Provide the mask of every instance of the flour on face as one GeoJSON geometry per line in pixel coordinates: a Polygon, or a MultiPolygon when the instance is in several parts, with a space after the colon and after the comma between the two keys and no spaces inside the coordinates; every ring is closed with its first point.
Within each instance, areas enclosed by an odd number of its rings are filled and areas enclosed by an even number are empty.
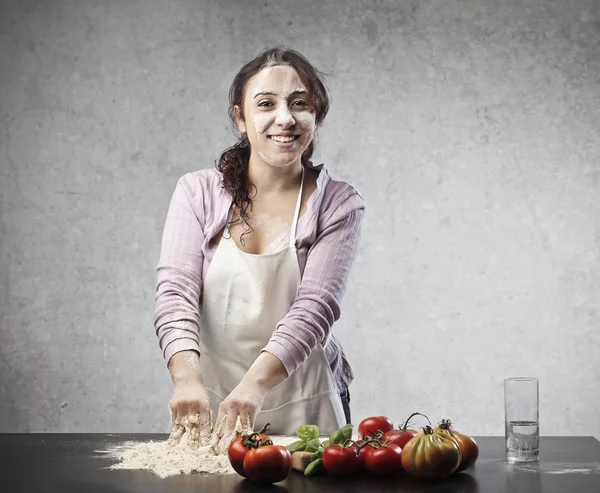
{"type": "Polygon", "coordinates": [[[250,124],[243,126],[248,135],[253,150],[263,162],[275,167],[286,167],[298,161],[314,137],[316,126],[315,114],[306,89],[294,68],[287,66],[266,67],[249,80],[245,97],[246,117],[250,124]],[[288,145],[280,146],[271,139],[272,135],[291,134],[298,137],[288,145]]]}

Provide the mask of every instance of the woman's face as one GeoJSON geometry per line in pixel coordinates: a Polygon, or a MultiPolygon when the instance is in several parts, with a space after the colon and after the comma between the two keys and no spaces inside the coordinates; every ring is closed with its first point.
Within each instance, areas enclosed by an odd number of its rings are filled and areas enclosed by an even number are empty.
{"type": "Polygon", "coordinates": [[[288,66],[266,67],[249,79],[245,89],[244,102],[245,121],[241,120],[238,105],[234,109],[237,124],[241,132],[247,134],[251,147],[251,160],[258,159],[271,166],[284,167],[299,162],[302,155],[313,139],[316,128],[314,106],[308,98],[305,87],[295,70],[288,66]]]}

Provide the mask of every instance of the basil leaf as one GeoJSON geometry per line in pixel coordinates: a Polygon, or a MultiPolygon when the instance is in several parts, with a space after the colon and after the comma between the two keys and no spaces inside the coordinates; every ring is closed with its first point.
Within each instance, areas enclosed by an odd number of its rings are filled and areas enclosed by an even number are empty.
{"type": "Polygon", "coordinates": [[[311,440],[319,437],[319,427],[315,425],[304,425],[299,427],[296,433],[299,438],[307,442],[311,440]]]}
{"type": "Polygon", "coordinates": [[[345,440],[343,434],[341,430],[335,430],[331,435],[329,439],[329,440],[331,444],[342,445],[345,440]]]}
{"type": "Polygon", "coordinates": [[[306,446],[305,451],[310,452],[317,452],[320,446],[320,442],[318,438],[316,438],[308,441],[306,446]]]}
{"type": "Polygon", "coordinates": [[[305,476],[311,476],[315,474],[324,469],[322,459],[317,459],[309,464],[305,470],[304,473],[305,476]]]}
{"type": "Polygon", "coordinates": [[[323,452],[322,450],[319,450],[313,454],[310,459],[311,463],[312,462],[318,459],[322,458],[323,452]]]}
{"type": "Polygon", "coordinates": [[[287,446],[287,448],[291,453],[299,451],[305,451],[306,449],[307,444],[308,443],[303,440],[299,440],[297,441],[292,443],[287,446]]]}
{"type": "Polygon", "coordinates": [[[330,440],[328,438],[327,440],[323,441],[321,445],[322,448],[326,448],[328,446],[332,444],[330,440]]]}
{"type": "Polygon", "coordinates": [[[348,424],[346,425],[340,429],[340,431],[344,439],[344,441],[350,440],[352,437],[352,432],[353,426],[352,424],[348,424]]]}

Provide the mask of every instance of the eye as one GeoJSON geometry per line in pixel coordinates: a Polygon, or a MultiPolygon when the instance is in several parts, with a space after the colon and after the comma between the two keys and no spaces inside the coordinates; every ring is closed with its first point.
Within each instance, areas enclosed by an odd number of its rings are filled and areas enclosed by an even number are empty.
{"type": "Polygon", "coordinates": [[[308,102],[307,102],[304,100],[298,100],[294,102],[296,103],[300,103],[300,106],[307,107],[309,106],[308,102]]]}
{"type": "Polygon", "coordinates": [[[267,101],[263,101],[258,104],[259,107],[264,107],[269,104],[271,104],[271,102],[267,101]]]}

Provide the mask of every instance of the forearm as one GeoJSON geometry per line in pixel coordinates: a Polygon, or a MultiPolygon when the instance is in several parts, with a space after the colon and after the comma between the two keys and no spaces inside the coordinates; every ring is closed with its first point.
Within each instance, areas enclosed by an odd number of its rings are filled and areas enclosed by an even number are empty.
{"type": "Polygon", "coordinates": [[[176,385],[182,383],[196,382],[203,383],[199,360],[200,356],[196,351],[191,350],[179,351],[171,357],[168,364],[168,368],[174,384],[176,385]]]}
{"type": "Polygon", "coordinates": [[[249,369],[243,378],[241,384],[250,384],[256,386],[265,394],[285,380],[289,376],[284,365],[278,357],[264,350],[258,357],[249,369]]]}

